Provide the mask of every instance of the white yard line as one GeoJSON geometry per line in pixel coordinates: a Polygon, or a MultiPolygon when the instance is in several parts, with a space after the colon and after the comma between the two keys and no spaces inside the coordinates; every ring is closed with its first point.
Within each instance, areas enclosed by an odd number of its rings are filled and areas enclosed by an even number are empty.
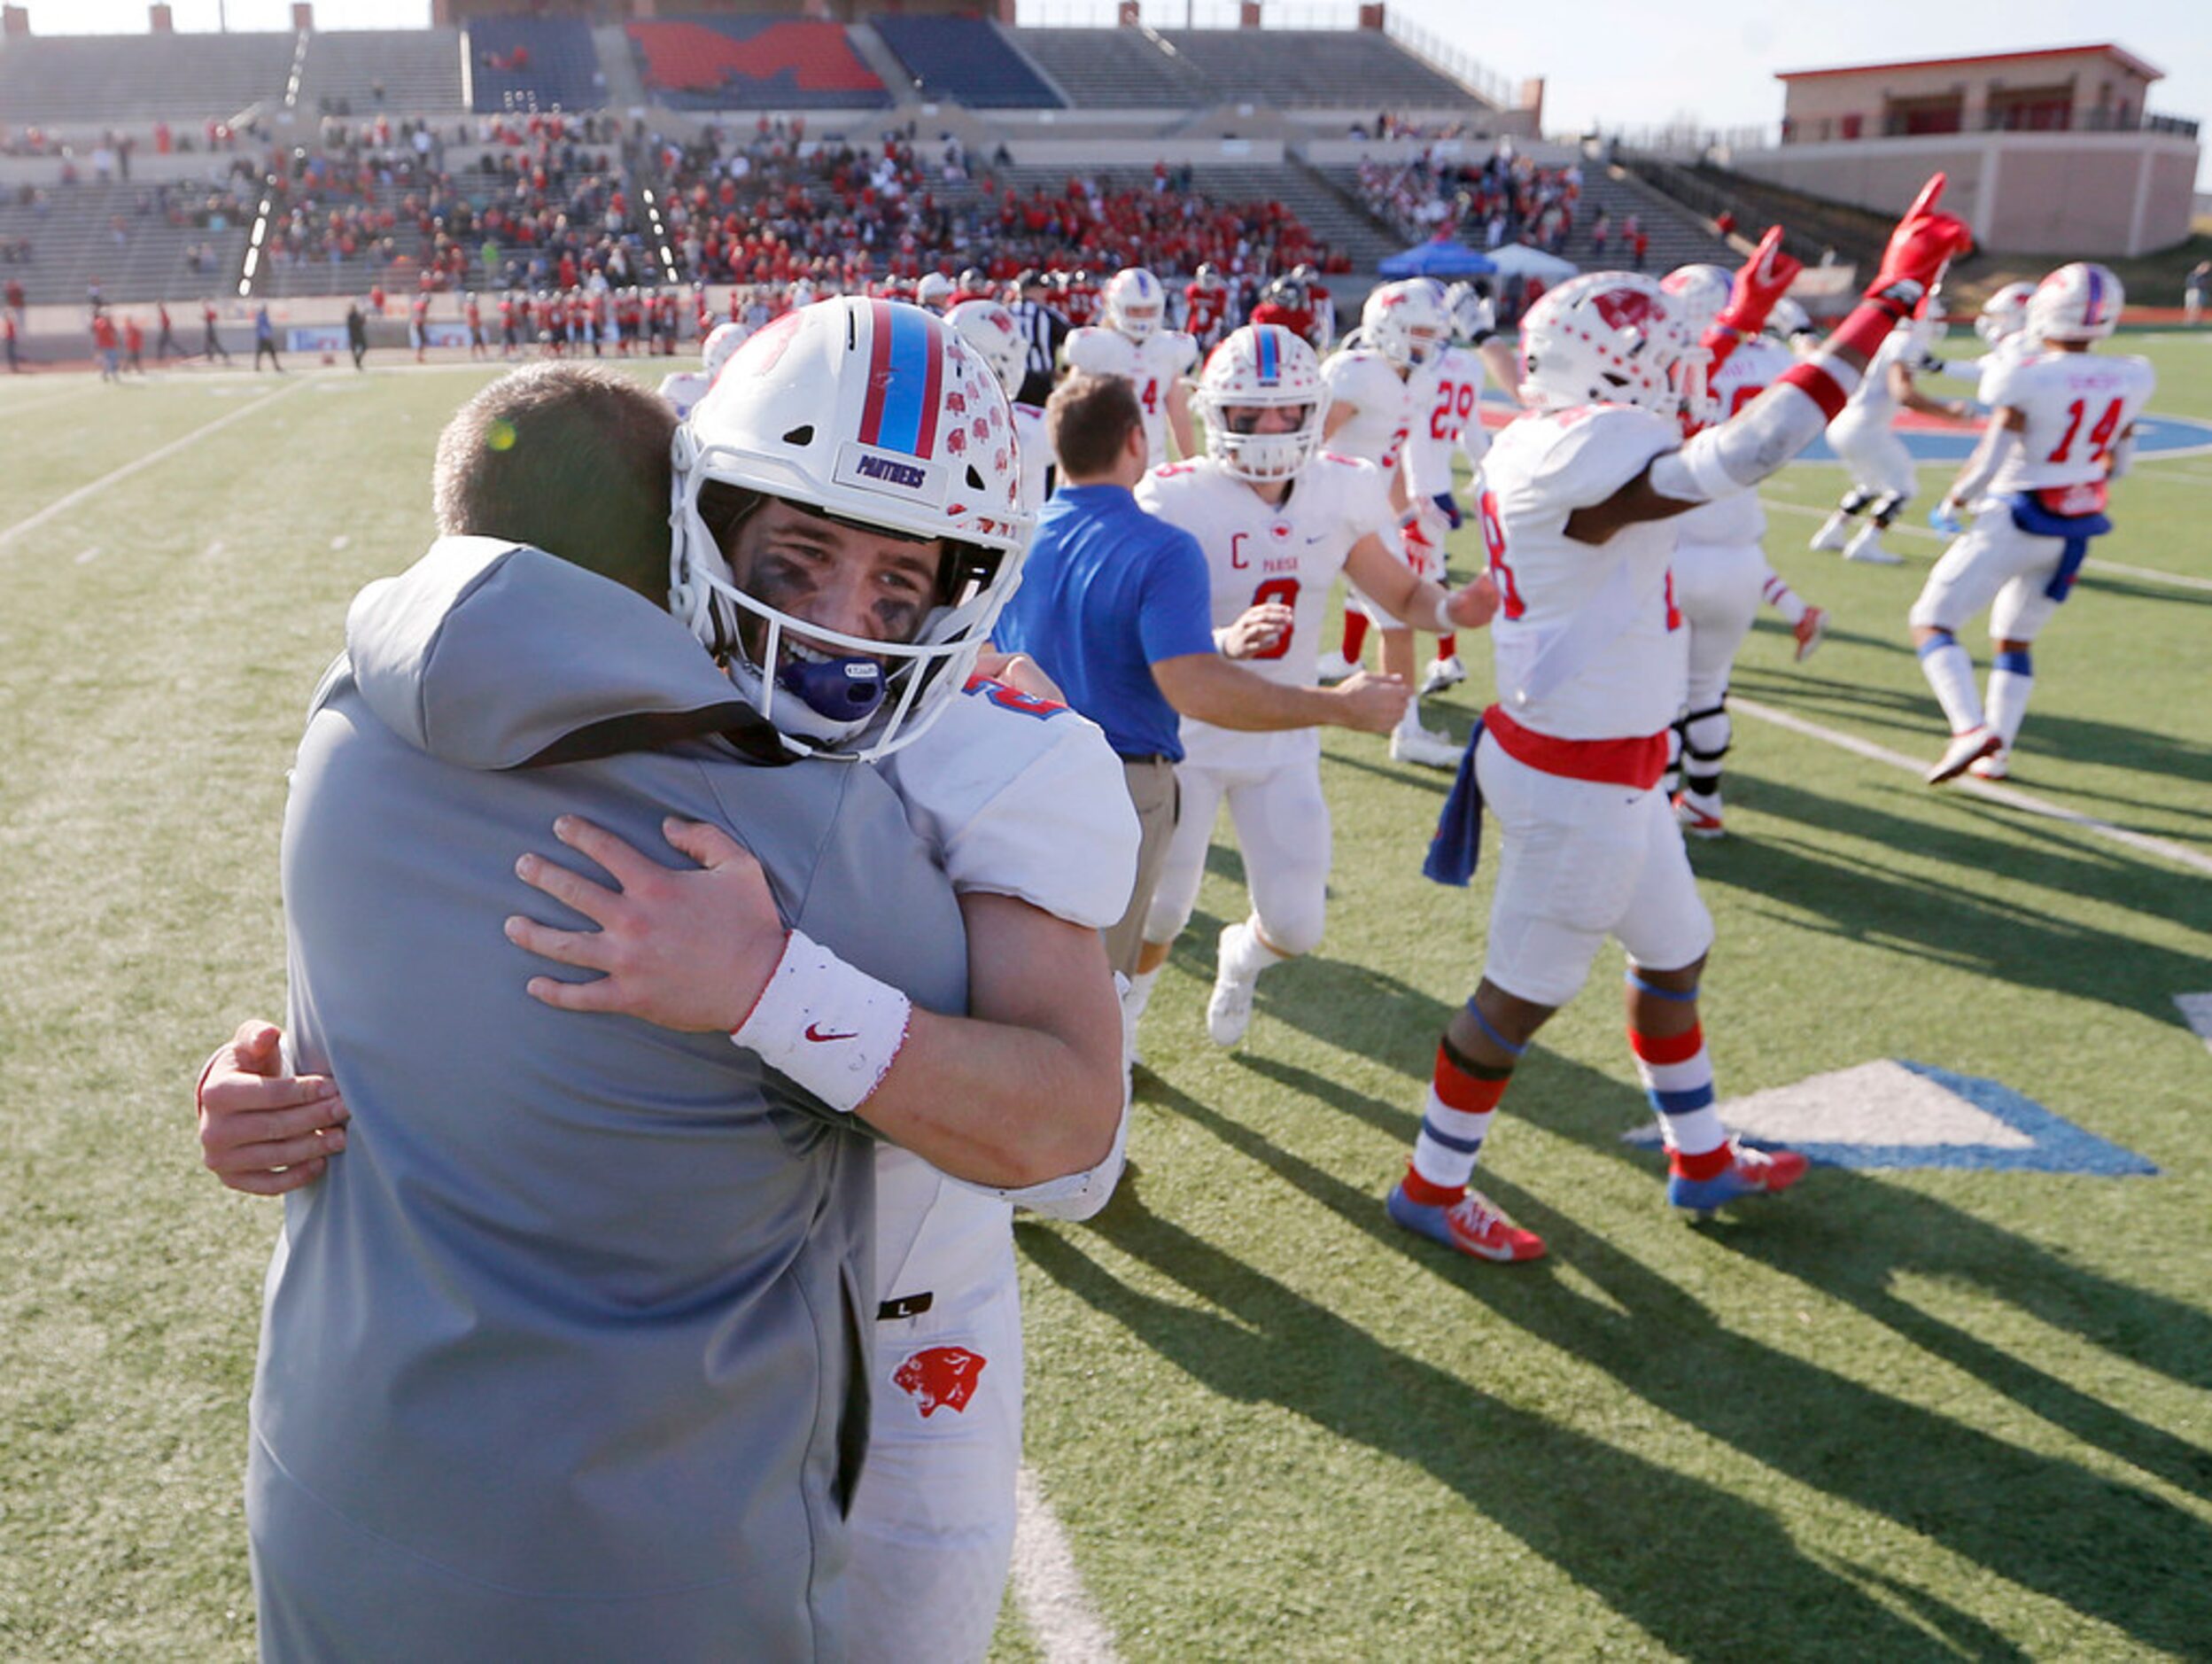
{"type": "Polygon", "coordinates": [[[105,491],[108,487],[159,463],[208,435],[268,408],[312,383],[312,378],[302,377],[259,399],[230,411],[61,497],[45,508],[0,532],[0,550],[4,550],[15,540],[105,491]]]}
{"type": "MultiPolygon", "coordinates": [[[[2212,856],[2156,836],[2123,828],[2006,786],[1963,776],[1944,788],[1974,795],[2023,812],[2061,821],[2151,856],[2212,875],[2212,856]]],[[[1861,757],[1924,776],[1928,762],[1760,703],[1732,695],[1729,709],[1803,735],[1820,740],[1861,757]]]]}
{"type": "MultiPolygon", "coordinates": [[[[2159,582],[2183,587],[2212,591],[2212,579],[2114,563],[2101,558],[2092,557],[2084,564],[2086,572],[2102,572],[2159,582]]],[[[1770,509],[1825,520],[1828,510],[1772,498],[1762,498],[1763,506],[1770,509]]],[[[1899,523],[1888,528],[1888,533],[1905,533],[1945,541],[1948,535],[1921,525],[1899,523]]]]}
{"type": "Polygon", "coordinates": [[[1011,1575],[1017,1602],[1048,1664],[1119,1664],[1119,1655],[1111,1635],[1084,1590],[1070,1545],[1044,1497],[1035,1471],[1025,1465],[1019,1472],[1017,1482],[1018,1519],[1011,1575]]]}

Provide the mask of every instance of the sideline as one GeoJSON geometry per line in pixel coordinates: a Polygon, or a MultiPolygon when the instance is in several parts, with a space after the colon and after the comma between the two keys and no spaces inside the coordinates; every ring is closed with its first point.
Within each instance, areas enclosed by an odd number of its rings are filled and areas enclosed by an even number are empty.
{"type": "Polygon", "coordinates": [[[1085,1592],[1069,1543],[1046,1501],[1035,1471],[1025,1464],[1017,1476],[1017,1522],[1011,1579],[1019,1606],[1048,1664],[1121,1664],[1113,1639],[1085,1592]]]}
{"type": "Polygon", "coordinates": [[[21,521],[0,531],[0,550],[5,550],[15,540],[93,497],[109,486],[159,463],[205,437],[261,410],[313,384],[317,378],[307,375],[223,415],[69,493],[21,521]]]}
{"type": "MultiPolygon", "coordinates": [[[[2212,875],[2212,855],[2150,835],[2118,826],[2006,786],[1963,775],[1940,789],[1963,791],[2017,810],[2070,825],[2146,854],[2212,875]]],[[[1925,776],[1926,762],[1756,701],[1732,696],[1729,708],[1787,730],[1825,742],[1867,759],[1901,768],[1917,776],[1925,776]]]]}
{"type": "MultiPolygon", "coordinates": [[[[2212,579],[2123,564],[2092,556],[2085,562],[2084,570],[2088,573],[2104,572],[2187,588],[2212,591],[2212,579]]],[[[1828,511],[1798,503],[1762,496],[1761,504],[1767,509],[1825,520],[1828,511]]],[[[1948,535],[1921,525],[1899,524],[1888,528],[1889,534],[1901,532],[1948,543],[1948,535]]]]}

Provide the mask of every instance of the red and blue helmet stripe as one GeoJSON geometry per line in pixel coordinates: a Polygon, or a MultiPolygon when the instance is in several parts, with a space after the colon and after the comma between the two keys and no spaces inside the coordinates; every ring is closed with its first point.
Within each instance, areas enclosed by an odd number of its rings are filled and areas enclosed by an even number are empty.
{"type": "Polygon", "coordinates": [[[2085,263],[2083,268],[2087,283],[2087,294],[2084,301],[2082,323],[2086,326],[2094,327],[2105,323],[2106,289],[2101,270],[2097,265],[2085,263]]]}
{"type": "Polygon", "coordinates": [[[872,339],[868,389],[861,416],[859,437],[861,443],[925,459],[935,450],[943,385],[944,346],[943,326],[933,316],[915,307],[877,299],[871,303],[872,339]]]}
{"type": "Polygon", "coordinates": [[[1266,325],[1257,330],[1257,375],[1261,385],[1273,385],[1279,382],[1281,374],[1279,345],[1275,333],[1275,326],[1266,325]]]}

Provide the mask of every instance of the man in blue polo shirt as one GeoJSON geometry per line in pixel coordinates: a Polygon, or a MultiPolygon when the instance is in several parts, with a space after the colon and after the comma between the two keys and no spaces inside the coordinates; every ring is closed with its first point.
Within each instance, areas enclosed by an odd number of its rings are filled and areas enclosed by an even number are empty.
{"type": "Polygon", "coordinates": [[[1408,696],[1402,680],[1362,674],[1325,688],[1272,683],[1231,662],[1266,649],[1291,623],[1290,610],[1277,603],[1259,605],[1219,631],[1213,626],[1209,570],[1197,539],[1138,507],[1133,491],[1148,467],[1142,416],[1132,385],[1124,378],[1077,374],[1062,384],[1046,405],[1046,432],[1059,461],[1061,486],[1043,509],[1019,588],[994,631],[997,647],[1029,655],[1060,688],[1070,706],[1098,725],[1121,758],[1143,834],[1130,909],[1105,935],[1109,960],[1122,974],[1134,976],[1142,945],[1141,929],[1175,825],[1181,716],[1246,731],[1340,726],[1383,735],[1399,719],[1408,696]]]}

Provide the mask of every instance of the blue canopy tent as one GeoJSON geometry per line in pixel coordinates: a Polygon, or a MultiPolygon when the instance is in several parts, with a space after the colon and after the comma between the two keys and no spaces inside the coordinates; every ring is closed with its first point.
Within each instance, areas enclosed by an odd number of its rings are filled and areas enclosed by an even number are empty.
{"type": "Polygon", "coordinates": [[[1381,261],[1378,269],[1383,277],[1394,278],[1422,276],[1449,279],[1492,274],[1497,268],[1490,258],[1442,234],[1432,239],[1381,261]]]}

